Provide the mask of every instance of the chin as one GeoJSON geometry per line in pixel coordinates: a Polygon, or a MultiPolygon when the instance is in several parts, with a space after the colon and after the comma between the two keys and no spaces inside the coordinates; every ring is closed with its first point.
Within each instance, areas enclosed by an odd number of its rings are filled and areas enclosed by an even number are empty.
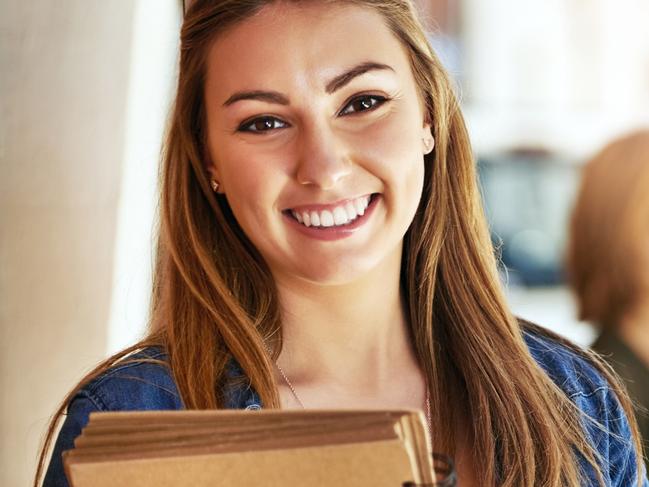
{"type": "Polygon", "coordinates": [[[350,284],[360,281],[372,274],[372,269],[376,268],[368,262],[360,262],[356,260],[352,263],[343,259],[338,260],[321,265],[300,269],[299,276],[304,280],[314,285],[331,286],[338,286],[350,284]]]}

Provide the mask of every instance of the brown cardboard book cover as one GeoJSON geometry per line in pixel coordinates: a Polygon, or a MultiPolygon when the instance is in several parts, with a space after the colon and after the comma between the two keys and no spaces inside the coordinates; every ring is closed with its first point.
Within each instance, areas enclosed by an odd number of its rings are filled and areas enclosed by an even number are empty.
{"type": "Polygon", "coordinates": [[[75,442],[75,449],[64,453],[64,464],[71,487],[201,487],[205,486],[270,487],[304,486],[315,487],[400,487],[404,485],[433,485],[433,471],[429,438],[422,413],[414,411],[351,410],[259,411],[168,411],[91,413],[89,422],[75,442]]]}

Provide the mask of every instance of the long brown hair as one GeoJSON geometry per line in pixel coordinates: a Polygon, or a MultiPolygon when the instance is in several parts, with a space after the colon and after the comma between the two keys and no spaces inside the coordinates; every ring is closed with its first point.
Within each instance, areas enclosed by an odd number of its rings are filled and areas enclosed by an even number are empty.
{"type": "Polygon", "coordinates": [[[581,185],[572,217],[570,243],[567,256],[569,277],[577,298],[579,319],[587,320],[604,327],[618,326],[625,313],[635,308],[649,291],[649,130],[643,130],[623,137],[607,145],[584,166],[581,185]]]}
{"type": "MultiPolygon", "coordinates": [[[[408,52],[414,75],[432,123],[436,149],[425,158],[425,182],[421,203],[405,238],[401,280],[417,357],[427,378],[431,395],[435,450],[453,452],[455,447],[452,414],[458,419],[479,418],[468,423],[483,485],[519,487],[581,485],[576,453],[582,455],[602,477],[595,453],[584,435],[576,408],[529,355],[520,327],[508,309],[500,286],[494,255],[479,198],[473,156],[463,118],[449,80],[427,42],[410,0],[345,0],[349,3],[376,10],[408,52]]],[[[185,406],[190,409],[222,408],[221,389],[225,364],[232,358],[237,360],[267,409],[281,406],[272,366],[281,349],[281,319],[277,293],[268,267],[237,224],[225,200],[211,192],[204,162],[205,144],[205,118],[203,98],[206,50],[216,34],[253,14],[274,0],[197,0],[188,10],[182,27],[180,69],[176,101],[166,141],[162,170],[160,232],[155,275],[150,335],[137,346],[162,345],[168,353],[169,364],[185,406]]],[[[101,364],[80,386],[110,367],[123,353],[101,364]]],[[[45,438],[48,445],[54,433],[54,423],[45,438]]],[[[60,416],[72,394],[67,397],[56,416],[60,416]]],[[[37,479],[44,462],[43,452],[37,479]]]]}

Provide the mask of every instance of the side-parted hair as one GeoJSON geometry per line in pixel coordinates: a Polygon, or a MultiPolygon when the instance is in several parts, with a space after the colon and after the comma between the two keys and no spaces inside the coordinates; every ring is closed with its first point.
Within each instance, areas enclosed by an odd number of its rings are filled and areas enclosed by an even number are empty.
{"type": "Polygon", "coordinates": [[[581,184],[572,216],[567,259],[568,275],[577,298],[579,318],[604,327],[614,327],[619,325],[625,313],[635,308],[649,293],[649,130],[642,130],[613,141],[592,158],[583,168],[581,184]]]}
{"type": "MultiPolygon", "coordinates": [[[[377,11],[407,51],[414,77],[432,125],[436,149],[425,157],[425,179],[422,200],[405,238],[400,277],[417,358],[427,378],[431,399],[435,451],[454,453],[455,443],[453,424],[466,418],[473,440],[473,448],[482,485],[517,487],[581,485],[577,455],[591,464],[604,484],[596,452],[585,437],[577,408],[538,366],[527,350],[520,326],[509,310],[500,285],[495,256],[479,198],[474,159],[459,104],[446,73],[428,43],[411,0],[309,0],[335,4],[350,4],[377,11]]],[[[267,409],[281,407],[272,364],[281,351],[281,313],[276,290],[269,268],[235,221],[225,199],[212,193],[205,165],[206,139],[204,92],[206,53],[214,38],[229,27],[253,15],[275,0],[196,0],[187,11],[182,28],[180,66],[176,101],[165,142],[161,175],[160,225],[149,334],[145,340],[100,364],[64,400],[47,434],[35,482],[37,486],[57,423],[76,390],[134,351],[151,344],[166,348],[168,363],[186,408],[207,409],[223,407],[224,368],[229,360],[236,359],[267,409]]],[[[592,358],[611,383],[630,415],[630,405],[615,379],[592,358]]],[[[298,5],[306,0],[276,0],[298,5]]]]}

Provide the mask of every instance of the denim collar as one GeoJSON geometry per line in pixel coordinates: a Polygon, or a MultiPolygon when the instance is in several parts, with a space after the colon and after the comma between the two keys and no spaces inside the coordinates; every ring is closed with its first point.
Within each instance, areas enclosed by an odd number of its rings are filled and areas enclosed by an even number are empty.
{"type": "Polygon", "coordinates": [[[245,373],[237,361],[233,357],[226,367],[226,377],[228,383],[223,391],[225,399],[225,408],[232,409],[259,410],[263,408],[262,403],[257,393],[252,386],[249,381],[243,381],[239,380],[235,382],[234,379],[241,379],[241,377],[245,377],[245,373]]]}

